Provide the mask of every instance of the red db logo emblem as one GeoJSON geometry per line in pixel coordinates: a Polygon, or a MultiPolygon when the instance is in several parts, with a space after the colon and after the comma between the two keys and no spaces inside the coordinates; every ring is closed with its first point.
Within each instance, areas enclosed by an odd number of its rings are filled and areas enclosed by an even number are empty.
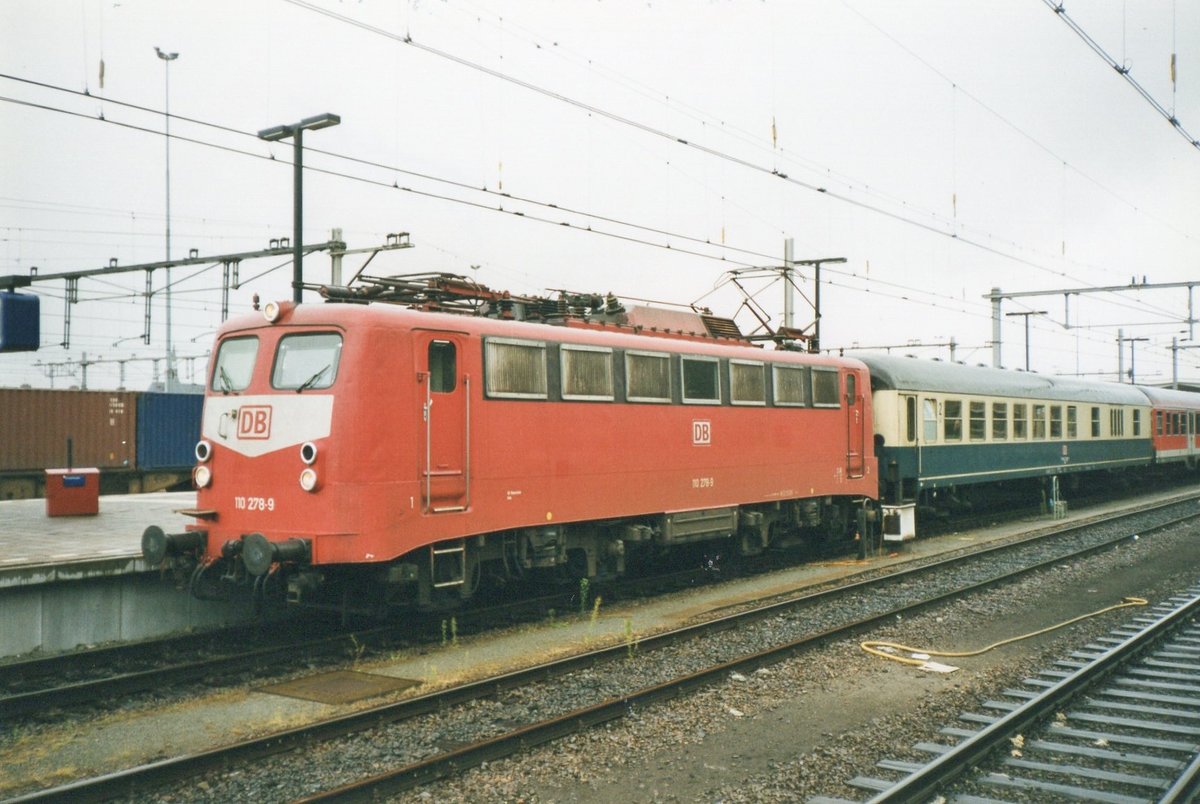
{"type": "Polygon", "coordinates": [[[692,422],[693,434],[693,445],[707,445],[711,444],[711,425],[710,421],[704,420],[695,420],[692,422]]]}
{"type": "Polygon", "coordinates": [[[272,406],[245,406],[239,409],[237,435],[239,439],[248,440],[265,440],[270,438],[272,410],[272,406]]]}

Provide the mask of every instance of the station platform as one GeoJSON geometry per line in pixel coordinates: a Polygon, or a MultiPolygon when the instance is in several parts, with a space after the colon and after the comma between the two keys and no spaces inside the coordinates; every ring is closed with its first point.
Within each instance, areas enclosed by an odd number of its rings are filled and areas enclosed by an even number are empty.
{"type": "Polygon", "coordinates": [[[73,578],[89,572],[141,572],[147,569],[141,559],[141,534],[148,525],[156,524],[168,532],[182,531],[193,520],[175,512],[195,506],[195,492],[108,495],[100,498],[99,513],[95,515],[48,517],[44,498],[0,501],[0,589],[13,584],[53,581],[59,571],[68,571],[73,578]]]}
{"type": "Polygon", "coordinates": [[[247,602],[198,601],[162,577],[158,567],[148,567],[141,555],[141,535],[148,525],[158,525],[168,532],[180,532],[194,520],[177,512],[195,507],[195,492],[101,495],[98,515],[47,517],[45,499],[0,500],[0,612],[0,659],[38,652],[54,653],[110,642],[135,640],[253,620],[255,616],[247,602]]]}

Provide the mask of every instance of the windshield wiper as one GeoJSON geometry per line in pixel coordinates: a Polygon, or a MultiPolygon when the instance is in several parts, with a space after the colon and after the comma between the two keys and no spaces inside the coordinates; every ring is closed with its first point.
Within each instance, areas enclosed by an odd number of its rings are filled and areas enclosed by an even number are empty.
{"type": "Polygon", "coordinates": [[[223,366],[219,368],[218,373],[222,388],[222,392],[226,395],[234,390],[232,380],[223,366]]]}
{"type": "Polygon", "coordinates": [[[300,393],[314,386],[319,379],[331,366],[327,364],[309,378],[297,388],[295,392],[300,393]]]}

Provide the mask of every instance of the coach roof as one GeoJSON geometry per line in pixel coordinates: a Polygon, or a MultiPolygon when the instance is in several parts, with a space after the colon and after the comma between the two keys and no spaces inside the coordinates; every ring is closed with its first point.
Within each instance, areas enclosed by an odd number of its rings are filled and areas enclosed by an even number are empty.
{"type": "Polygon", "coordinates": [[[1087,382],[1074,379],[994,368],[886,355],[864,355],[859,358],[870,368],[873,390],[921,391],[981,396],[1044,399],[1096,403],[1147,406],[1148,399],[1137,387],[1112,383],[1087,382]]]}

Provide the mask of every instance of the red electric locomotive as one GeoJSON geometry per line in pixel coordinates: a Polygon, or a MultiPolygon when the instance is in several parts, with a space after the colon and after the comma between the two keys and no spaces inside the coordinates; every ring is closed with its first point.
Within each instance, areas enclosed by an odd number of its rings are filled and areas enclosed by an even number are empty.
{"type": "Polygon", "coordinates": [[[513,299],[456,278],[430,274],[418,279],[367,279],[357,288],[324,288],[324,296],[348,303],[276,304],[225,323],[217,336],[196,455],[197,523],[186,533],[168,535],[152,526],[143,537],[144,556],[154,565],[173,555],[175,566],[192,568],[192,591],[210,597],[229,584],[282,595],[294,603],[432,604],[469,598],[485,580],[541,576],[579,578],[621,574],[631,555],[654,557],[681,546],[722,540],[745,555],[799,539],[852,539],[860,510],[878,493],[868,373],[859,361],[757,348],[741,337],[733,322],[698,313],[642,307],[625,310],[612,298],[513,299]]]}

